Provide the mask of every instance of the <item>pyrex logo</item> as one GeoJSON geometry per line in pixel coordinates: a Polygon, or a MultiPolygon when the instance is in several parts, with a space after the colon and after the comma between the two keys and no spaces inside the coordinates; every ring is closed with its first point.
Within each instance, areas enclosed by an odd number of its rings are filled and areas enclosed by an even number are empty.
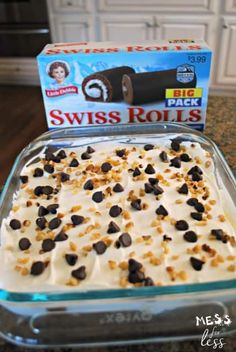
{"type": "Polygon", "coordinates": [[[213,350],[222,349],[226,343],[223,337],[219,337],[226,329],[226,328],[230,326],[232,322],[229,316],[229,315],[220,316],[219,314],[215,314],[212,316],[199,316],[201,317],[196,316],[196,326],[201,326],[205,327],[201,339],[201,346],[205,347],[205,346],[214,348],[213,349],[213,350]]]}
{"type": "Polygon", "coordinates": [[[134,312],[124,312],[108,313],[102,318],[98,321],[101,325],[106,324],[121,324],[126,323],[141,322],[150,321],[153,317],[151,312],[149,311],[138,311],[134,312]]]}

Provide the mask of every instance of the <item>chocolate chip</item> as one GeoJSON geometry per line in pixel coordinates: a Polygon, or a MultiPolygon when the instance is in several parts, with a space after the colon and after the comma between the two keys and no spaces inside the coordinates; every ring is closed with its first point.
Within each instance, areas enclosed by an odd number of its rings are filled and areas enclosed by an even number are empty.
{"type": "Polygon", "coordinates": [[[191,217],[195,220],[200,221],[202,220],[202,213],[198,213],[192,212],[194,213],[190,213],[191,217]]]}
{"type": "Polygon", "coordinates": [[[137,200],[133,200],[131,203],[131,207],[137,210],[141,210],[142,209],[141,206],[141,199],[135,199],[137,200]]]}
{"type": "Polygon", "coordinates": [[[48,164],[46,164],[45,166],[44,164],[44,169],[47,173],[52,174],[54,171],[54,167],[52,165],[48,164]]]}
{"type": "Polygon", "coordinates": [[[185,241],[190,242],[192,243],[197,242],[197,236],[195,232],[193,231],[187,231],[183,236],[185,240],[185,241]]]}
{"type": "Polygon", "coordinates": [[[212,235],[216,237],[216,239],[222,241],[223,243],[227,243],[229,239],[229,238],[230,237],[225,234],[224,233],[222,229],[212,229],[211,232],[212,235]]]}
{"type": "Polygon", "coordinates": [[[202,268],[203,264],[205,264],[205,262],[199,259],[194,257],[190,257],[190,262],[192,266],[196,271],[200,271],[202,268]]]}
{"type": "Polygon", "coordinates": [[[180,220],[176,222],[175,226],[177,230],[183,231],[188,230],[189,227],[186,221],[184,220],[180,220]]]}
{"type": "Polygon", "coordinates": [[[71,220],[74,226],[75,225],[79,225],[83,223],[84,219],[84,217],[79,215],[73,215],[71,216],[71,220]]]}
{"type": "Polygon", "coordinates": [[[22,228],[21,227],[21,222],[20,221],[16,219],[12,219],[10,222],[10,224],[9,224],[12,229],[15,230],[22,228]]]}
{"type": "Polygon", "coordinates": [[[168,159],[167,153],[164,151],[162,151],[159,155],[160,159],[164,162],[166,162],[168,159]]]}
{"type": "Polygon", "coordinates": [[[128,268],[129,272],[135,272],[139,270],[143,267],[143,265],[134,259],[132,257],[130,260],[129,258],[128,264],[128,268]]]}
{"type": "Polygon", "coordinates": [[[48,209],[43,206],[40,206],[38,209],[38,216],[41,217],[47,215],[49,213],[48,209]]]}
{"type": "Polygon", "coordinates": [[[202,203],[198,202],[197,201],[194,205],[194,207],[198,212],[203,213],[205,210],[204,205],[202,203]]]}
{"type": "Polygon", "coordinates": [[[163,237],[163,241],[172,241],[172,238],[168,236],[165,234],[163,237]]]}
{"type": "Polygon", "coordinates": [[[43,240],[42,244],[42,248],[44,252],[48,252],[54,249],[55,247],[55,242],[51,239],[47,239],[43,240]]]}
{"type": "Polygon", "coordinates": [[[108,233],[110,234],[115,233],[120,231],[120,230],[119,226],[115,223],[116,222],[111,221],[108,226],[107,234],[108,233]]]}
{"type": "Polygon", "coordinates": [[[73,158],[70,163],[69,166],[71,167],[75,167],[79,166],[79,163],[77,159],[73,158]]]}
{"type": "Polygon", "coordinates": [[[55,156],[52,151],[48,149],[47,151],[46,149],[45,155],[45,159],[48,161],[52,161],[56,163],[60,163],[61,159],[60,156],[55,156]]]}
{"type": "Polygon", "coordinates": [[[92,180],[89,179],[89,181],[88,179],[84,185],[84,190],[93,190],[94,188],[92,180]]]}
{"type": "Polygon", "coordinates": [[[81,158],[82,160],[86,160],[91,159],[91,157],[90,153],[86,152],[85,152],[81,154],[81,158]]]}
{"type": "Polygon", "coordinates": [[[201,169],[197,166],[192,167],[188,172],[188,175],[191,175],[195,173],[202,175],[203,173],[201,169]]]}
{"type": "Polygon", "coordinates": [[[100,191],[95,192],[92,196],[92,200],[97,203],[98,203],[102,202],[104,198],[104,194],[100,191]]]}
{"type": "Polygon", "coordinates": [[[170,167],[180,168],[181,166],[181,160],[177,157],[174,158],[170,160],[171,164],[170,162],[170,167]]]}
{"type": "Polygon", "coordinates": [[[91,146],[88,146],[87,149],[87,153],[91,154],[95,152],[95,148],[94,150],[91,146]]]}
{"type": "Polygon", "coordinates": [[[26,250],[30,248],[31,244],[31,243],[28,238],[21,238],[19,242],[19,248],[22,250],[26,250]]]}
{"type": "Polygon", "coordinates": [[[121,184],[117,183],[113,188],[113,191],[117,193],[123,192],[124,190],[123,186],[121,184]]]}
{"type": "Polygon", "coordinates": [[[33,177],[42,177],[43,175],[43,170],[41,168],[37,168],[34,170],[33,177]]]}
{"type": "Polygon", "coordinates": [[[134,177],[141,175],[141,172],[137,166],[134,170],[133,174],[133,178],[134,177]]]}
{"type": "Polygon", "coordinates": [[[102,164],[101,167],[102,172],[106,173],[110,171],[112,169],[112,165],[108,162],[106,162],[102,164]]]}
{"type": "Polygon", "coordinates": [[[124,233],[120,235],[118,241],[119,239],[119,243],[123,246],[121,247],[129,247],[132,243],[132,239],[130,235],[128,234],[130,233],[124,233]]]}
{"type": "Polygon", "coordinates": [[[160,186],[156,185],[153,186],[153,191],[154,195],[158,196],[159,195],[163,193],[164,191],[160,186]]]}
{"type": "Polygon", "coordinates": [[[160,205],[156,210],[156,214],[159,215],[163,215],[164,217],[168,215],[168,211],[166,210],[164,206],[160,205]]]}
{"type": "Polygon", "coordinates": [[[188,194],[188,187],[186,183],[185,183],[179,188],[178,193],[183,194],[188,194]]]}
{"type": "Polygon", "coordinates": [[[126,151],[126,149],[119,149],[121,150],[116,150],[116,155],[120,157],[123,157],[125,155],[126,151]]]}
{"type": "Polygon", "coordinates": [[[60,150],[57,154],[57,158],[58,157],[61,159],[65,159],[67,156],[64,150],[60,150]]]}
{"type": "Polygon", "coordinates": [[[111,207],[109,213],[110,216],[112,217],[116,217],[120,215],[122,211],[122,208],[117,205],[115,205],[111,207]]]}
{"type": "Polygon", "coordinates": [[[180,150],[180,143],[177,139],[173,139],[175,140],[172,140],[171,144],[171,148],[175,151],[176,151],[176,152],[180,150]]]}
{"type": "Polygon", "coordinates": [[[146,172],[144,173],[150,174],[154,174],[155,172],[155,170],[151,164],[148,164],[144,171],[146,172]]]}
{"type": "Polygon", "coordinates": [[[52,230],[58,228],[61,224],[62,220],[57,217],[52,219],[51,219],[48,225],[49,229],[52,230]]]}
{"type": "Polygon", "coordinates": [[[61,172],[60,176],[61,180],[61,182],[65,182],[69,180],[70,180],[70,175],[66,174],[68,173],[61,172]]]}
{"type": "Polygon", "coordinates": [[[184,153],[180,155],[180,157],[181,161],[186,162],[188,162],[192,160],[187,153],[184,153]]]}
{"type": "Polygon", "coordinates": [[[48,209],[49,213],[54,214],[58,213],[57,212],[58,207],[59,209],[59,205],[57,204],[51,204],[47,206],[47,211],[48,209]]]}
{"type": "Polygon", "coordinates": [[[101,255],[106,251],[107,247],[107,246],[103,241],[99,241],[95,243],[94,242],[93,247],[94,249],[98,255],[101,255]]]}
{"type": "Polygon", "coordinates": [[[154,147],[155,146],[151,144],[147,144],[144,146],[144,150],[147,151],[152,150],[154,147]]]}
{"type": "Polygon", "coordinates": [[[62,231],[58,233],[54,239],[54,241],[58,241],[58,242],[67,240],[68,239],[68,235],[64,232],[62,231]]]}
{"type": "Polygon", "coordinates": [[[78,256],[75,254],[67,254],[66,253],[65,258],[67,262],[70,266],[74,266],[76,263],[78,259],[78,256]]]}
{"type": "Polygon", "coordinates": [[[86,277],[86,267],[84,266],[82,266],[77,269],[72,271],[71,273],[72,277],[73,277],[79,280],[84,280],[86,277]]]}
{"type": "Polygon", "coordinates": [[[144,186],[145,193],[152,193],[153,192],[153,188],[151,184],[147,183],[145,183],[144,186]]]}
{"type": "Polygon", "coordinates": [[[42,187],[42,193],[46,195],[49,195],[53,193],[53,188],[50,186],[46,186],[42,187]]]}
{"type": "Polygon", "coordinates": [[[34,194],[37,196],[39,196],[43,194],[43,187],[41,186],[37,186],[34,190],[34,194]]]}
{"type": "Polygon", "coordinates": [[[198,203],[198,199],[196,198],[191,198],[187,200],[187,204],[191,206],[194,206],[198,203]]]}
{"type": "Polygon", "coordinates": [[[46,225],[47,221],[45,217],[40,217],[36,219],[36,223],[38,227],[42,230],[46,228],[46,225]]]}
{"type": "Polygon", "coordinates": [[[140,271],[136,271],[134,272],[130,272],[128,276],[128,281],[131,283],[136,284],[134,283],[139,283],[144,281],[145,277],[144,273],[140,271]]]}
{"type": "Polygon", "coordinates": [[[198,173],[194,172],[192,175],[192,181],[196,181],[197,182],[202,180],[202,176],[198,173]]]}
{"type": "Polygon", "coordinates": [[[20,181],[24,184],[28,183],[28,176],[20,176],[20,181]]]}
{"type": "Polygon", "coordinates": [[[116,243],[114,244],[115,248],[119,249],[121,246],[120,242],[118,240],[114,242],[116,243]]]}
{"type": "Polygon", "coordinates": [[[154,286],[154,282],[150,277],[146,277],[143,282],[144,284],[144,286],[154,286]]]}
{"type": "Polygon", "coordinates": [[[30,274],[36,276],[41,275],[45,268],[45,264],[41,261],[37,261],[32,264],[30,274]]]}
{"type": "Polygon", "coordinates": [[[159,181],[159,179],[153,178],[148,178],[149,183],[152,185],[156,185],[159,181]]]}

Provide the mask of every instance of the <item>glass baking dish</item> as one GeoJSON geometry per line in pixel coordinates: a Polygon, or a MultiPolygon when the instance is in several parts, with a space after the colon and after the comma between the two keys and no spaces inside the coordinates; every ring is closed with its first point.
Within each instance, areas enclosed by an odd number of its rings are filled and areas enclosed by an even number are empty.
{"type": "MultiPolygon", "coordinates": [[[[0,336],[18,345],[35,347],[84,346],[84,347],[123,344],[167,341],[174,340],[200,338],[204,329],[202,325],[196,324],[196,317],[218,315],[223,316],[228,315],[232,322],[229,326],[220,327],[220,334],[225,335],[233,334],[236,330],[236,279],[206,283],[185,284],[170,286],[113,289],[84,291],[46,292],[11,292],[0,288],[0,336]]],[[[130,137],[143,137],[147,143],[150,138],[159,140],[164,137],[173,138],[179,137],[183,140],[200,143],[203,148],[211,153],[214,162],[219,189],[224,186],[228,191],[235,208],[236,204],[236,182],[234,176],[217,146],[209,139],[200,133],[182,125],[171,123],[158,124],[130,125],[71,128],[47,132],[28,145],[17,158],[2,193],[0,203],[0,224],[8,215],[11,208],[13,196],[19,185],[19,176],[24,165],[41,151],[46,146],[65,149],[77,146],[91,145],[100,141],[126,139],[130,137]]]]}

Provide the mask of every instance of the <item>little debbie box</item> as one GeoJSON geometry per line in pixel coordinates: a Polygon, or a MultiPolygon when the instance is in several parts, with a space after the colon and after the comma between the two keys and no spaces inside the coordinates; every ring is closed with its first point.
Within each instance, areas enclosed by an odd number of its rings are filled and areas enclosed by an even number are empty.
{"type": "Polygon", "coordinates": [[[211,57],[211,51],[204,41],[189,39],[177,39],[160,42],[147,42],[135,44],[129,43],[98,42],[94,43],[83,42],[79,43],[60,43],[47,45],[37,57],[43,97],[45,106],[47,121],[49,129],[61,127],[78,127],[84,125],[119,124],[126,123],[171,122],[185,123],[196,129],[203,130],[205,125],[211,57]]]}

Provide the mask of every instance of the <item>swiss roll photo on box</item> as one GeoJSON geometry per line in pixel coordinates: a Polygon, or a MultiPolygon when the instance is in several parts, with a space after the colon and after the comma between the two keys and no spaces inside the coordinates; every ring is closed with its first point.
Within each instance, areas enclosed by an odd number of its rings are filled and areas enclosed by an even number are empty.
{"type": "Polygon", "coordinates": [[[37,57],[43,97],[45,106],[47,121],[49,129],[67,127],[77,127],[85,125],[120,124],[125,123],[174,122],[185,123],[196,129],[203,130],[205,125],[211,58],[211,51],[204,41],[191,39],[177,39],[160,42],[128,43],[103,42],[57,43],[47,45],[37,57]]]}

